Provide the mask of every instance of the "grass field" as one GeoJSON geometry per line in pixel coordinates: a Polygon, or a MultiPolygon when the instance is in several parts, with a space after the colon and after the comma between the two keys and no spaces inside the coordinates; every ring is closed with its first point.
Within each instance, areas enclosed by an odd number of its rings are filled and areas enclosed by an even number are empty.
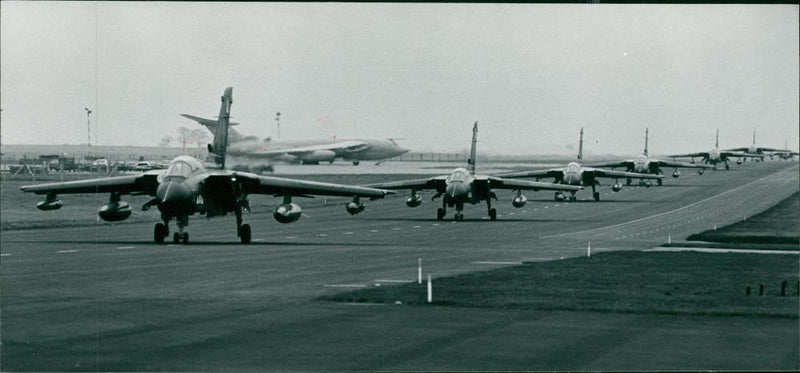
{"type": "Polygon", "coordinates": [[[739,222],[713,230],[708,230],[688,237],[687,241],[698,241],[743,244],[793,244],[795,250],[800,242],[800,193],[796,193],[768,210],[739,222]]]}
{"type": "MultiPolygon", "coordinates": [[[[437,279],[433,280],[433,303],[437,305],[519,309],[563,310],[655,314],[738,315],[798,318],[798,257],[793,255],[725,254],[623,251],[603,253],[587,257],[556,261],[533,263],[493,270],[437,279]],[[782,281],[787,281],[786,296],[781,296],[782,281]],[[764,294],[759,296],[760,284],[764,284],[764,294]],[[751,295],[745,294],[750,285],[751,295]]],[[[395,304],[425,304],[427,300],[426,284],[411,284],[375,287],[321,298],[330,301],[395,304]]]]}

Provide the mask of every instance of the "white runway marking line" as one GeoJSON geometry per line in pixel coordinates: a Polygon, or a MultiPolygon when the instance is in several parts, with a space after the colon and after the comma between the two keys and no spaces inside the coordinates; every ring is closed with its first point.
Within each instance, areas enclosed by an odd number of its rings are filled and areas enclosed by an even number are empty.
{"type": "Polygon", "coordinates": [[[561,234],[545,236],[540,237],[540,239],[558,237],[585,233],[597,231],[605,229],[613,228],[628,224],[634,223],[683,210],[707,201],[730,193],[775,175],[786,171],[787,170],[782,170],[767,176],[768,177],[761,178],[727,191],[676,209],[669,211],[653,215],[630,221],[609,226],[591,229],[582,231],[565,233],[561,234]]]}
{"type": "Polygon", "coordinates": [[[360,288],[367,287],[367,285],[363,284],[325,284],[324,287],[337,288],[360,288]]]}
{"type": "Polygon", "coordinates": [[[473,264],[488,265],[520,265],[524,264],[522,262],[512,261],[476,261],[471,263],[473,264]]]}
{"type": "Polygon", "coordinates": [[[132,249],[136,247],[134,246],[122,246],[120,247],[116,247],[117,250],[121,250],[132,249]]]}
{"type": "Polygon", "coordinates": [[[422,227],[420,225],[416,225],[411,228],[417,229],[422,227]]]}
{"type": "Polygon", "coordinates": [[[253,242],[260,242],[266,240],[263,238],[259,238],[255,239],[252,239],[253,242]]]}
{"type": "Polygon", "coordinates": [[[286,236],[285,239],[295,239],[298,237],[296,236],[286,236]]]}
{"type": "Polygon", "coordinates": [[[5,257],[10,256],[13,254],[7,253],[2,253],[4,254],[0,254],[0,257],[5,257]]]}
{"type": "Polygon", "coordinates": [[[74,253],[79,251],[77,250],[59,250],[61,251],[57,251],[57,253],[74,253]]]}
{"type": "Polygon", "coordinates": [[[372,282],[379,283],[407,283],[414,282],[414,280],[406,280],[386,279],[377,279],[372,282]]]}
{"type": "Polygon", "coordinates": [[[394,231],[398,231],[402,229],[401,228],[397,227],[391,229],[394,231]]]}
{"type": "Polygon", "coordinates": [[[341,234],[346,235],[351,235],[355,232],[349,231],[348,232],[344,232],[341,234]]]}
{"type": "Polygon", "coordinates": [[[321,233],[316,235],[319,237],[325,237],[328,235],[324,233],[321,233]]]}
{"type": "Polygon", "coordinates": [[[377,229],[372,229],[370,230],[369,231],[369,232],[374,233],[379,232],[379,230],[377,229]]]}

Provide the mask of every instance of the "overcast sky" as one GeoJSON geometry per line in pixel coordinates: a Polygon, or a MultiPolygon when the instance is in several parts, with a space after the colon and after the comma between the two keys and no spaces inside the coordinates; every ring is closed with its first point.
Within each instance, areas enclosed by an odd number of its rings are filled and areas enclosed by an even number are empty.
{"type": "Polygon", "coordinates": [[[585,127],[588,153],[636,154],[642,150],[645,127],[650,127],[652,153],[704,151],[713,147],[715,130],[719,127],[721,148],[750,145],[754,129],[761,146],[798,148],[799,92],[798,5],[631,5],[236,3],[170,3],[18,2],[1,1],[0,6],[0,72],[3,144],[86,144],[86,107],[92,108],[92,143],[106,145],[157,145],[162,137],[176,135],[179,127],[196,128],[196,124],[178,115],[182,112],[211,117],[219,111],[219,97],[226,86],[234,86],[233,115],[243,133],[264,137],[276,135],[275,112],[281,112],[281,139],[320,138],[401,137],[405,146],[417,151],[460,151],[468,147],[472,122],[479,121],[480,151],[500,154],[574,153],[580,127],[585,127]]]}

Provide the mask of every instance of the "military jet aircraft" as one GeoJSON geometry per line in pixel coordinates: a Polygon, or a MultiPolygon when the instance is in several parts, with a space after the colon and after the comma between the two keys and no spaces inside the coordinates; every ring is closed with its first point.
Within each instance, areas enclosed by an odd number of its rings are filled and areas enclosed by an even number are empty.
{"type": "MultiPolygon", "coordinates": [[[[650,179],[657,179],[661,184],[662,175],[656,175],[608,170],[598,168],[581,166],[578,162],[571,162],[565,167],[546,170],[524,171],[496,175],[507,178],[523,178],[534,177],[538,179],[544,177],[553,177],[558,184],[575,185],[586,187],[591,186],[594,200],[599,202],[600,198],[600,193],[598,190],[600,186],[599,178],[614,178],[615,182],[612,186],[612,191],[618,192],[622,189],[622,185],[615,179],[622,178],[637,178],[641,180],[650,179]]],[[[583,136],[583,129],[581,127],[579,145],[579,149],[577,159],[582,160],[583,136]]],[[[556,191],[554,199],[557,201],[563,201],[567,198],[562,192],[556,191]]],[[[576,201],[575,191],[572,191],[568,201],[576,201]]]]}
{"type": "MultiPolygon", "coordinates": [[[[752,144],[746,147],[734,148],[730,149],[726,149],[726,151],[744,152],[754,154],[764,155],[769,156],[771,160],[776,156],[783,159],[791,158],[791,156],[799,153],[786,149],[786,146],[782,149],[771,148],[758,146],[756,144],[756,133],[757,132],[753,131],[753,140],[752,144]]],[[[763,157],[761,158],[756,157],[755,160],[763,160],[763,157]]],[[[747,160],[744,157],[743,160],[747,160]]]]}
{"type": "Polygon", "coordinates": [[[476,121],[473,128],[473,133],[470,156],[468,161],[469,169],[461,168],[456,168],[448,175],[435,176],[430,178],[371,184],[364,186],[373,188],[394,190],[399,189],[411,189],[411,196],[404,201],[408,207],[417,207],[423,202],[417,191],[425,189],[433,189],[437,192],[431,200],[442,197],[442,207],[437,210],[437,219],[442,221],[446,214],[446,207],[456,207],[455,220],[463,220],[463,208],[465,203],[476,204],[482,201],[486,201],[489,216],[491,220],[496,220],[497,214],[496,209],[491,206],[491,199],[498,200],[492,189],[507,189],[516,190],[517,194],[512,201],[512,205],[517,208],[523,207],[527,202],[527,198],[522,194],[522,190],[553,190],[574,192],[583,188],[576,186],[508,179],[494,176],[483,176],[475,175],[477,134],[478,128],[476,121]]]}
{"type": "MultiPolygon", "coordinates": [[[[228,151],[228,155],[242,158],[299,161],[303,164],[319,164],[319,162],[327,162],[331,163],[336,159],[342,159],[350,161],[355,165],[359,165],[361,161],[376,160],[381,161],[396,157],[410,151],[401,146],[393,139],[341,139],[333,141],[329,140],[276,141],[269,138],[261,140],[254,136],[244,136],[231,129],[231,141],[228,151]]],[[[217,121],[186,114],[180,114],[205,126],[213,133],[217,121]]]]}
{"type": "Polygon", "coordinates": [[[190,216],[197,213],[208,217],[223,216],[230,212],[235,213],[237,234],[243,244],[251,242],[251,227],[247,224],[243,224],[242,211],[249,211],[248,194],[283,196],[283,203],[275,208],[273,216],[279,223],[290,223],[300,219],[302,209],[292,201],[292,197],[308,197],[315,195],[348,196],[354,199],[346,205],[346,210],[352,214],[360,212],[365,208],[359,197],[380,198],[394,192],[363,187],[263,176],[224,169],[232,95],[232,87],[228,87],[224,92],[213,141],[208,147],[210,156],[214,159],[218,169],[206,169],[201,161],[189,156],[177,156],[166,170],[154,170],[135,175],[45,184],[21,187],[22,191],[46,195],[45,200],[36,205],[41,210],[53,210],[61,208],[64,203],[56,198],[58,194],[81,193],[110,193],[109,202],[101,206],[98,213],[103,220],[113,222],[127,219],[132,211],[128,203],[121,201],[121,196],[126,194],[149,195],[155,197],[142,206],[144,211],[154,206],[159,209],[163,223],[155,224],[153,236],[156,243],[162,243],[169,234],[169,222],[174,218],[179,230],[173,234],[173,243],[188,243],[189,235],[184,231],[190,216]]]}
{"type": "Polygon", "coordinates": [[[757,157],[763,159],[764,155],[760,154],[746,153],[719,149],[719,131],[717,128],[716,135],[715,147],[710,150],[710,151],[684,154],[670,155],[668,157],[677,158],[692,158],[693,163],[695,157],[702,157],[705,164],[711,164],[715,170],[717,164],[722,163],[725,165],[725,169],[729,171],[730,167],[728,161],[730,157],[738,158],[737,163],[742,164],[742,158],[752,157],[755,158],[757,157]]]}
{"type": "MultiPolygon", "coordinates": [[[[639,156],[635,159],[620,161],[605,162],[592,164],[589,166],[596,167],[609,167],[613,169],[617,167],[624,167],[629,172],[644,174],[660,175],[664,173],[661,170],[662,167],[670,167],[674,168],[672,175],[673,178],[677,178],[681,175],[677,168],[695,168],[699,174],[703,174],[706,168],[712,168],[712,166],[680,162],[659,160],[648,157],[648,141],[649,129],[646,129],[645,144],[643,154],[639,156]]],[[[631,185],[632,178],[627,178],[626,185],[631,185]]],[[[663,185],[663,179],[659,178],[657,181],[658,185],[663,185]]],[[[645,186],[649,186],[646,182],[645,186]]]]}

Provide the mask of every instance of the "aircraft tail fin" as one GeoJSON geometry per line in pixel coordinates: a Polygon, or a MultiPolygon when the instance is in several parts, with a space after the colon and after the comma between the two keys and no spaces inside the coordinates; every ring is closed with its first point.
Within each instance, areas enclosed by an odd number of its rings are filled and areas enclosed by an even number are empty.
{"type": "Polygon", "coordinates": [[[644,153],[642,153],[646,156],[648,156],[648,142],[649,132],[649,128],[646,128],[645,142],[644,149],[644,153]]]}
{"type": "Polygon", "coordinates": [[[208,147],[209,155],[213,156],[218,166],[223,169],[225,168],[225,158],[228,142],[228,135],[230,114],[230,110],[232,103],[232,87],[227,87],[221,99],[221,105],[219,115],[214,130],[214,135],[213,142],[208,147]]]}
{"type": "MultiPolygon", "coordinates": [[[[204,126],[213,134],[215,134],[218,119],[209,119],[196,116],[188,114],[179,114],[182,116],[198,123],[204,126]]],[[[236,132],[233,128],[229,128],[229,142],[235,142],[240,141],[245,137],[236,132]]],[[[239,124],[235,122],[229,122],[229,126],[235,126],[239,124]]]]}
{"type": "Polygon", "coordinates": [[[473,127],[473,133],[471,145],[470,155],[468,160],[469,168],[470,173],[474,175],[475,174],[476,158],[476,149],[477,137],[478,127],[478,123],[476,120],[473,127]]]}
{"type": "Polygon", "coordinates": [[[583,126],[580,131],[579,146],[577,159],[580,160],[582,159],[583,143],[583,133],[584,135],[583,126]]]}

